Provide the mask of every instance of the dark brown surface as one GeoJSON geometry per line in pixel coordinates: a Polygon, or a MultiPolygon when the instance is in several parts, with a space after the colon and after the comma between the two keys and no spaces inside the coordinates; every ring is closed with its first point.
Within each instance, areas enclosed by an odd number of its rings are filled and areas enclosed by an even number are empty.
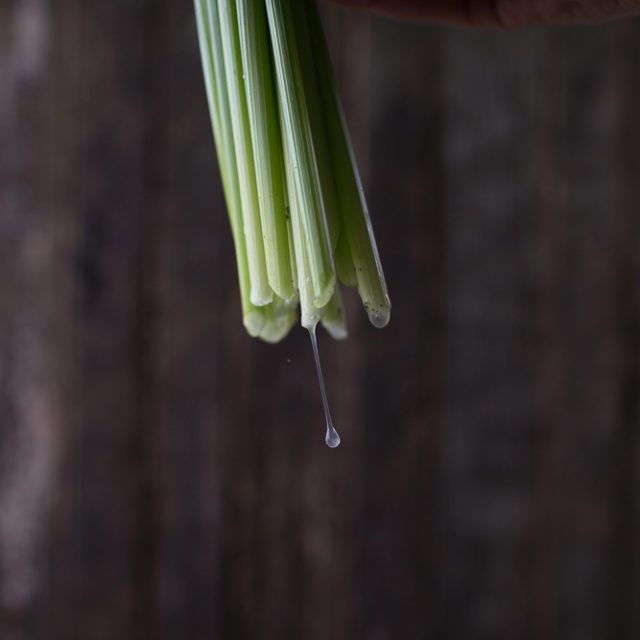
{"type": "Polygon", "coordinates": [[[596,29],[479,33],[402,25],[329,10],[327,25],[395,305],[392,325],[382,333],[368,327],[355,299],[349,299],[352,339],[337,345],[320,336],[329,391],[344,446],[334,452],[324,448],[321,410],[308,341],[301,330],[276,348],[251,341],[241,328],[232,250],[213,151],[190,2],[171,0],[6,0],[0,4],[0,530],[0,636],[2,640],[198,639],[412,640],[630,640],[640,637],[640,209],[640,25],[633,21],[596,29]]]}

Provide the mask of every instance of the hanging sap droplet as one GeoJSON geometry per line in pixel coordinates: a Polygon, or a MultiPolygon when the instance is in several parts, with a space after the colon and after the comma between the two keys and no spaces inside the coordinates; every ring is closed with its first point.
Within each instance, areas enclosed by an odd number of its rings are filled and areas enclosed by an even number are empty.
{"type": "Polygon", "coordinates": [[[386,327],[389,323],[390,317],[390,313],[388,309],[380,309],[378,310],[368,310],[367,313],[370,323],[376,328],[381,329],[386,327]]]}
{"type": "Polygon", "coordinates": [[[328,447],[332,448],[336,448],[340,445],[341,441],[340,435],[338,433],[335,429],[332,424],[328,424],[326,433],[325,438],[325,442],[328,447]]]}
{"type": "Polygon", "coordinates": [[[316,368],[321,394],[325,416],[326,424],[326,429],[325,442],[328,447],[333,448],[337,448],[340,444],[341,440],[339,435],[334,427],[330,412],[323,373],[320,360],[316,334],[315,331],[315,326],[308,329],[312,344],[316,368]]]}
{"type": "Polygon", "coordinates": [[[390,320],[390,304],[387,298],[387,305],[375,306],[370,302],[366,300],[363,304],[364,308],[368,316],[370,323],[376,328],[381,329],[387,326],[390,320]]]}

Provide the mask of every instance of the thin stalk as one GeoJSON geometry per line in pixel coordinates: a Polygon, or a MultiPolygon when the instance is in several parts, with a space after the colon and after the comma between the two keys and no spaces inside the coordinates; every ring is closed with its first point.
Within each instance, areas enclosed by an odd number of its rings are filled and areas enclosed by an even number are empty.
{"type": "Polygon", "coordinates": [[[332,298],[335,281],[335,272],[327,219],[311,129],[311,123],[300,60],[298,39],[296,35],[293,7],[299,0],[265,0],[273,50],[283,127],[284,147],[290,149],[293,184],[307,251],[308,268],[313,294],[313,304],[320,309],[332,298]]]}
{"type": "Polygon", "coordinates": [[[240,48],[236,5],[234,0],[218,0],[217,4],[223,57],[238,176],[243,217],[243,227],[247,252],[247,260],[251,287],[250,292],[251,302],[257,306],[262,306],[272,302],[273,296],[267,273],[257,188],[247,104],[243,79],[243,69],[240,48]]]}
{"type": "Polygon", "coordinates": [[[237,0],[238,24],[249,120],[259,200],[259,206],[268,278],[271,288],[281,299],[291,299],[296,293],[291,271],[285,208],[285,198],[282,171],[282,144],[277,101],[271,64],[269,32],[263,0],[237,0]]]}
{"type": "Polygon", "coordinates": [[[298,41],[299,62],[301,70],[313,144],[318,170],[318,174],[331,243],[332,252],[336,251],[340,232],[339,207],[334,176],[331,164],[331,155],[329,147],[328,132],[324,117],[319,86],[319,80],[314,59],[313,46],[304,4],[296,0],[293,4],[293,11],[295,31],[298,41]]]}
{"type": "Polygon", "coordinates": [[[349,245],[349,240],[347,236],[347,232],[342,222],[342,216],[340,213],[340,231],[339,238],[334,257],[336,267],[336,271],[340,282],[350,287],[356,287],[358,282],[349,245]]]}
{"type": "Polygon", "coordinates": [[[295,2],[294,7],[296,32],[299,36],[300,62],[302,68],[313,135],[314,145],[318,161],[320,179],[334,255],[335,268],[339,279],[349,286],[357,286],[357,280],[345,230],[341,228],[339,208],[340,207],[329,142],[328,125],[324,112],[320,90],[321,80],[315,59],[314,44],[311,32],[312,27],[303,2],[295,2]]]}
{"type": "Polygon", "coordinates": [[[297,319],[297,297],[289,301],[285,301],[277,297],[275,297],[273,302],[265,307],[265,315],[266,321],[259,337],[263,340],[269,343],[275,343],[279,342],[285,338],[296,323],[297,319]]]}
{"type": "Polygon", "coordinates": [[[302,225],[302,216],[294,183],[294,169],[292,159],[286,144],[283,148],[283,157],[288,194],[288,205],[293,251],[295,257],[301,316],[301,325],[310,330],[315,328],[322,317],[323,311],[315,306],[313,300],[314,293],[302,225]]]}
{"type": "Polygon", "coordinates": [[[345,340],[348,336],[348,332],[345,312],[340,286],[336,285],[334,295],[325,308],[325,312],[321,321],[323,327],[335,340],[345,340]]]}
{"type": "MultiPolygon", "coordinates": [[[[291,271],[295,286],[297,299],[299,303],[298,278],[298,273],[292,225],[291,214],[291,208],[289,204],[289,195],[285,178],[284,184],[286,203],[286,208],[287,228],[290,251],[290,255],[291,271]]],[[[283,172],[284,174],[285,168],[284,154],[282,160],[283,172]]]]}
{"type": "Polygon", "coordinates": [[[211,118],[215,144],[235,249],[243,322],[249,334],[255,338],[259,335],[265,322],[261,309],[252,304],[250,298],[250,284],[246,248],[244,242],[243,225],[237,172],[235,166],[235,153],[228,132],[230,127],[229,110],[224,72],[221,66],[221,47],[217,7],[215,3],[208,0],[195,0],[196,18],[204,77],[211,118]]]}
{"type": "Polygon", "coordinates": [[[319,15],[314,0],[298,0],[304,5],[309,21],[313,49],[315,56],[323,107],[328,129],[334,172],[340,203],[341,227],[349,242],[349,248],[357,280],[359,294],[372,324],[377,327],[382,327],[389,323],[391,305],[360,177],[358,172],[342,106],[339,100],[328,50],[326,44],[319,15]]]}

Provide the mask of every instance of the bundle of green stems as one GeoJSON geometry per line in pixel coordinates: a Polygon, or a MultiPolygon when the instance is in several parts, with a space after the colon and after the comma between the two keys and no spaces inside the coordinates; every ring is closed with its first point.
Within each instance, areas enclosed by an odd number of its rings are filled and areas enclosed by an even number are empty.
{"type": "Polygon", "coordinates": [[[319,13],[314,0],[195,0],[198,34],[216,149],[235,247],[243,321],[249,334],[269,342],[282,341],[300,316],[302,325],[313,332],[319,322],[338,340],[348,335],[340,285],[356,287],[372,325],[383,328],[390,318],[390,302],[369,215],[333,73],[319,13]]]}

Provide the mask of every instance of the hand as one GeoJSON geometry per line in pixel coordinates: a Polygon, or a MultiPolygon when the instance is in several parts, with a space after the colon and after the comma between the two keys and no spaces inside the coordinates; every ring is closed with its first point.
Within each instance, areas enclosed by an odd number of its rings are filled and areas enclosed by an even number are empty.
{"type": "Polygon", "coordinates": [[[602,22],[629,15],[640,14],[640,0],[333,0],[338,4],[352,7],[372,10],[391,17],[470,26],[508,28],[515,28],[526,25],[541,24],[585,24],[602,22]]]}

